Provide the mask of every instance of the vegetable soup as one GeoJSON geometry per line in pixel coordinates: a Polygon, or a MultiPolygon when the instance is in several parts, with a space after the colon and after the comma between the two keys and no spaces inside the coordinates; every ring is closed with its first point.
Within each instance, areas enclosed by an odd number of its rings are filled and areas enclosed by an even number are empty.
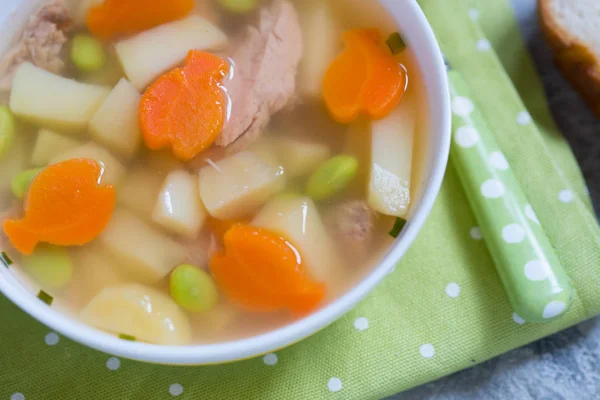
{"type": "Polygon", "coordinates": [[[420,148],[425,147],[421,80],[401,31],[378,3],[367,0],[83,0],[44,0],[28,20],[23,32],[0,60],[0,198],[2,259],[45,303],[122,339],[169,345],[217,342],[242,338],[272,330],[314,312],[347,291],[375,266],[405,225],[411,206],[420,197],[420,148]]]}

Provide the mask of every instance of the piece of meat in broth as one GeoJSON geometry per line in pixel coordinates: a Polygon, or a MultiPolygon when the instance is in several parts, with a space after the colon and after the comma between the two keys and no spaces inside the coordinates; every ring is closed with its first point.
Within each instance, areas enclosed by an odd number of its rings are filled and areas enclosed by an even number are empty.
{"type": "Polygon", "coordinates": [[[12,86],[12,80],[17,69],[23,62],[28,61],[42,68],[54,73],[61,73],[66,66],[61,56],[62,50],[67,40],[67,33],[72,29],[72,22],[69,9],[63,0],[51,0],[43,3],[41,7],[30,17],[26,27],[18,42],[9,50],[0,61],[0,91],[8,91],[12,86]]]}
{"type": "Polygon", "coordinates": [[[302,55],[302,37],[298,17],[294,7],[289,1],[277,0],[270,7],[260,10],[258,27],[249,26],[241,38],[234,42],[231,57],[235,65],[233,79],[227,80],[224,85],[232,102],[230,117],[216,143],[220,147],[232,145],[237,152],[248,146],[260,135],[269,121],[271,115],[283,109],[295,93],[295,81],[299,62],[302,55]]]}
{"type": "Polygon", "coordinates": [[[371,243],[374,229],[375,219],[375,211],[369,207],[366,201],[362,200],[346,200],[334,205],[330,207],[325,216],[324,221],[332,237],[336,239],[350,259],[361,261],[366,257],[368,249],[371,243]]]}

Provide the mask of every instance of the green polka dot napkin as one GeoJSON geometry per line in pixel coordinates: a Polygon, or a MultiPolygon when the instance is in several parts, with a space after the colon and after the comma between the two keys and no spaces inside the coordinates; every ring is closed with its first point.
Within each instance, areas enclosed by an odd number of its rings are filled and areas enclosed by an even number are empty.
{"type": "Polygon", "coordinates": [[[510,307],[451,161],[440,196],[424,229],[402,261],[383,283],[354,310],[325,330],[289,348],[258,358],[228,365],[204,367],[175,367],[144,364],[93,351],[48,330],[0,296],[0,399],[218,399],[378,399],[460,370],[569,326],[600,313],[600,232],[585,195],[585,186],[571,152],[550,118],[541,85],[526,53],[507,0],[421,0],[421,4],[430,21],[452,66],[466,78],[473,102],[487,120],[500,149],[533,208],[574,287],[573,304],[565,316],[546,324],[526,324],[510,307]]]}

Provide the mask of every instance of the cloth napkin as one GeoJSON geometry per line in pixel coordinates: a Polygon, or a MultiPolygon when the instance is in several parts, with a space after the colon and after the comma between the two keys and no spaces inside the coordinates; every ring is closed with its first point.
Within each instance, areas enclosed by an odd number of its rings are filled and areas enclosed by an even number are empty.
{"type": "Polygon", "coordinates": [[[379,399],[468,367],[569,326],[600,313],[600,233],[585,193],[585,186],[573,155],[551,119],[541,85],[524,47],[507,0],[422,0],[420,4],[434,28],[443,50],[454,68],[462,72],[473,95],[472,100],[484,113],[501,147],[576,288],[574,304],[565,316],[549,324],[529,324],[514,315],[510,307],[451,162],[439,197],[429,219],[413,246],[386,280],[356,308],[327,329],[291,347],[266,356],[227,365],[203,367],[177,367],[146,364],[114,357],[86,348],[48,330],[0,296],[0,399],[184,399],[379,399]]]}

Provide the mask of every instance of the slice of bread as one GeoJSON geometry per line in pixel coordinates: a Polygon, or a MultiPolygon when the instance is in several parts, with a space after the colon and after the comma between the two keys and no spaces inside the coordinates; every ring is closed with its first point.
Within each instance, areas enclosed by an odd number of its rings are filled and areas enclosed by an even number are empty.
{"type": "Polygon", "coordinates": [[[555,54],[555,59],[558,67],[580,93],[595,113],[600,117],[600,0],[539,0],[539,13],[542,29],[555,54]]]}

